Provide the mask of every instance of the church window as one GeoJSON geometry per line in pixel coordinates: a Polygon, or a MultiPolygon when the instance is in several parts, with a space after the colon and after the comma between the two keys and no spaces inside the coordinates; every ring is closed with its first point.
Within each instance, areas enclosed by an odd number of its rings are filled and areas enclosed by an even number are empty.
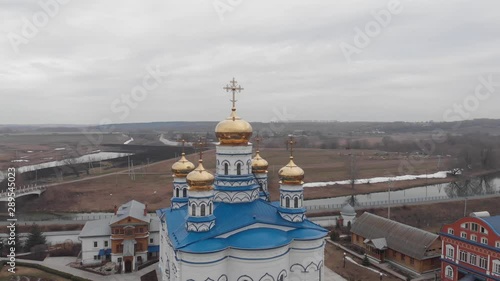
{"type": "Polygon", "coordinates": [[[224,175],[228,175],[229,167],[228,163],[224,163],[224,175]]]}
{"type": "Polygon", "coordinates": [[[205,216],[206,214],[206,206],[205,204],[201,204],[200,208],[201,210],[201,216],[205,216]]]}
{"type": "Polygon", "coordinates": [[[241,163],[238,163],[237,166],[237,175],[241,175],[241,163]]]}
{"type": "Polygon", "coordinates": [[[294,199],[294,207],[297,208],[299,207],[299,199],[300,198],[296,197],[294,199]]]}
{"type": "Polygon", "coordinates": [[[187,197],[187,190],[185,187],[183,190],[183,196],[184,198],[187,197]]]}
{"type": "Polygon", "coordinates": [[[176,188],[176,192],[175,190],[176,194],[176,195],[174,196],[179,197],[179,188],[176,188]]]}
{"type": "Polygon", "coordinates": [[[286,202],[285,206],[287,207],[285,208],[290,208],[290,198],[288,197],[286,197],[285,202],[286,202]]]}
{"type": "Polygon", "coordinates": [[[196,216],[196,207],[193,203],[191,206],[191,214],[192,216],[196,216]]]}

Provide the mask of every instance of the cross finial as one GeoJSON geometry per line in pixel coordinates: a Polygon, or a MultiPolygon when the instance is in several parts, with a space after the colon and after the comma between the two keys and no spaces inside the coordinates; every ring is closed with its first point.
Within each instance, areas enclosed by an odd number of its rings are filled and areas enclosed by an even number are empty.
{"type": "Polygon", "coordinates": [[[196,142],[195,146],[199,151],[198,150],[199,154],[199,161],[202,162],[203,152],[203,148],[205,148],[206,142],[202,141],[202,138],[199,138],[197,144],[196,142]]]}
{"type": "Polygon", "coordinates": [[[177,142],[180,142],[182,146],[182,153],[185,154],[185,146],[186,140],[184,139],[178,139],[177,142]]]}
{"type": "Polygon", "coordinates": [[[294,139],[293,135],[289,135],[289,139],[288,143],[290,146],[290,158],[293,158],[293,149],[294,145],[296,142],[294,139]]]}
{"type": "Polygon", "coordinates": [[[254,139],[256,143],[256,151],[259,152],[260,147],[260,143],[262,139],[263,138],[261,138],[258,136],[254,138],[254,139]]]}
{"type": "Polygon", "coordinates": [[[230,100],[232,103],[232,110],[234,111],[236,108],[236,101],[237,101],[235,96],[237,90],[239,94],[242,90],[245,90],[241,86],[237,84],[237,82],[233,76],[233,78],[230,82],[230,84],[227,84],[223,89],[227,91],[227,92],[231,91],[232,93],[232,99],[230,100]]]}

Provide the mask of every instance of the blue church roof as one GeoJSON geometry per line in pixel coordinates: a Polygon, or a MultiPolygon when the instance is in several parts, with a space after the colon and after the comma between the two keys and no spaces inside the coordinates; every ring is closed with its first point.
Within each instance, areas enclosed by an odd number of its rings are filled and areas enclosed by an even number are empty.
{"type": "Polygon", "coordinates": [[[215,203],[214,214],[216,218],[215,226],[209,232],[191,232],[187,231],[185,224],[188,217],[187,206],[177,209],[166,208],[157,211],[159,217],[164,215],[168,229],[168,234],[173,245],[174,249],[188,252],[201,253],[214,252],[223,250],[230,247],[240,249],[268,249],[282,246],[288,244],[294,240],[312,240],[321,238],[327,235],[327,230],[307,220],[300,222],[290,222],[281,218],[275,205],[259,199],[252,202],[235,204],[223,203],[215,203]],[[273,226],[287,227],[292,229],[287,231],[268,227],[263,227],[248,229],[241,231],[224,238],[215,238],[221,235],[235,231],[256,223],[266,224],[273,226]]]}

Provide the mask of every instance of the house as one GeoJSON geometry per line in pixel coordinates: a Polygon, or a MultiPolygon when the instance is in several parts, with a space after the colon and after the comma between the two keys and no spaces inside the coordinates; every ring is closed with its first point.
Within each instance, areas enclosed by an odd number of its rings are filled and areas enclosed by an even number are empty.
{"type": "Polygon", "coordinates": [[[492,216],[487,212],[477,212],[471,214],[452,223],[443,226],[440,234],[443,244],[441,258],[442,262],[441,271],[441,280],[480,280],[487,281],[500,280],[500,215],[492,216]]]}
{"type": "Polygon", "coordinates": [[[387,262],[415,273],[420,274],[438,269],[440,265],[441,242],[438,235],[366,212],[359,217],[353,222],[351,230],[352,236],[352,243],[364,249],[369,256],[382,262],[387,262]]]}
{"type": "Polygon", "coordinates": [[[136,270],[137,266],[149,260],[158,258],[159,244],[159,221],[157,217],[153,217],[147,213],[147,206],[139,202],[133,200],[119,207],[115,207],[114,215],[109,218],[87,222],[79,235],[79,239],[82,243],[82,264],[87,265],[100,263],[104,261],[111,261],[117,263],[122,271],[129,272],[136,270]]]}

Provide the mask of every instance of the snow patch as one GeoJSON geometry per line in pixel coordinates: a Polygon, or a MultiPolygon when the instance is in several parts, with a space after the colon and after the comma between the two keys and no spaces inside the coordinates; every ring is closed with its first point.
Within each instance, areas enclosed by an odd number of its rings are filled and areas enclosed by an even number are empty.
{"type": "MultiPolygon", "coordinates": [[[[359,179],[355,180],[355,184],[363,184],[372,183],[370,184],[378,183],[382,183],[392,181],[404,181],[420,179],[446,178],[448,173],[451,171],[441,171],[433,174],[413,175],[407,175],[392,177],[377,177],[365,179],[359,179]]],[[[305,183],[303,187],[322,187],[334,185],[346,185],[351,184],[351,180],[344,180],[340,181],[319,182],[305,183]]]]}
{"type": "Polygon", "coordinates": [[[130,139],[125,142],[124,141],[124,145],[127,145],[134,141],[135,140],[131,137],[130,139]]]}
{"type": "Polygon", "coordinates": [[[66,148],[56,148],[53,150],[57,151],[66,150],[66,148]]]}

